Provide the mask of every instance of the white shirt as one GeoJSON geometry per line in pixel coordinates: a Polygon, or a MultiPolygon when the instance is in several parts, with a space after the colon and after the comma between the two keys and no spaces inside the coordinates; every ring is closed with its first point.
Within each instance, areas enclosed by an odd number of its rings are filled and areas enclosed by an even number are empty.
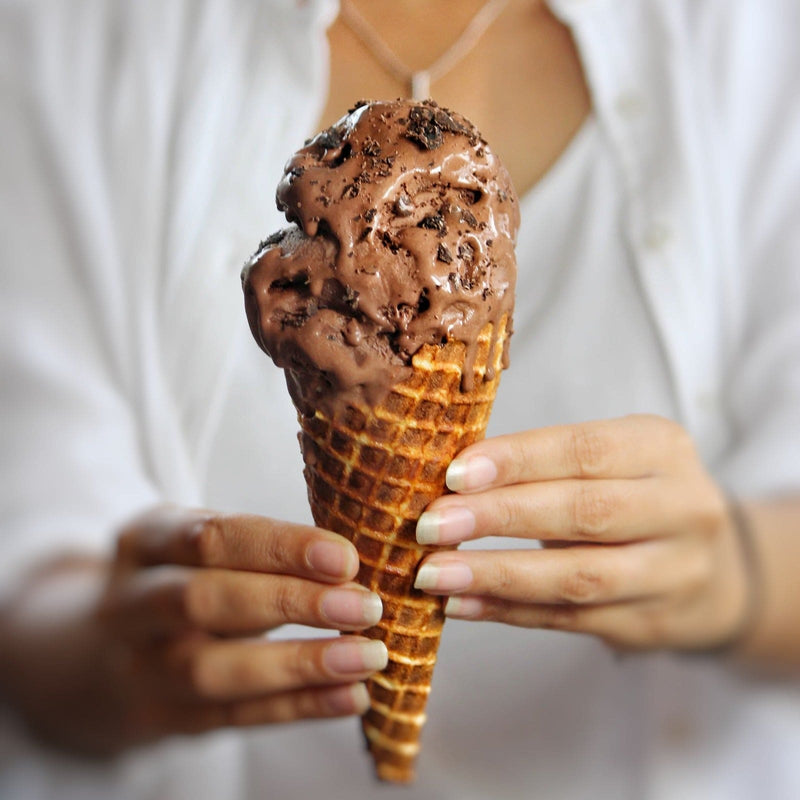
{"type": "MultiPolygon", "coordinates": [[[[313,129],[326,91],[324,29],[336,12],[333,2],[55,3],[23,4],[4,0],[0,48],[4,136],[0,174],[7,191],[0,221],[4,264],[1,325],[3,485],[0,581],[7,580],[32,558],[64,546],[108,547],[114,527],[129,513],[160,499],[309,520],[291,405],[281,377],[249,338],[238,285],[239,265],[262,236],[282,224],[271,199],[284,160],[313,129]]],[[[791,0],[764,3],[664,0],[553,0],[552,7],[573,28],[592,94],[594,116],[523,204],[516,330],[490,433],[637,411],[664,413],[687,425],[709,467],[725,486],[748,495],[800,488],[800,233],[795,223],[800,187],[800,110],[794,96],[800,58],[794,43],[800,7],[791,0]]],[[[616,661],[603,646],[587,638],[453,621],[445,629],[416,787],[392,791],[402,798],[791,798],[800,793],[800,693],[797,687],[742,680],[716,664],[658,655],[616,661]]],[[[247,798],[370,797],[376,792],[354,720],[173,741],[96,768],[39,749],[6,719],[0,741],[0,796],[18,798],[247,798]]]]}

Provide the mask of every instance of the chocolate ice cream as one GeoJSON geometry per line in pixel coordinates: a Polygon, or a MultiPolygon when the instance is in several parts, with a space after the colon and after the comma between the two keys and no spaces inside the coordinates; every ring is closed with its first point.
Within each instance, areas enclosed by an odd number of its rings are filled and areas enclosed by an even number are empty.
{"type": "Polygon", "coordinates": [[[390,387],[407,375],[412,355],[424,345],[455,339],[468,344],[462,388],[469,389],[476,336],[486,323],[512,316],[515,275],[514,247],[519,220],[518,203],[508,173],[469,120],[430,102],[399,101],[360,103],[332,127],[318,134],[290,159],[277,191],[277,202],[292,225],[266,239],[242,273],[250,328],[259,344],[286,373],[293,399],[306,411],[356,399],[380,402],[390,387]]]}

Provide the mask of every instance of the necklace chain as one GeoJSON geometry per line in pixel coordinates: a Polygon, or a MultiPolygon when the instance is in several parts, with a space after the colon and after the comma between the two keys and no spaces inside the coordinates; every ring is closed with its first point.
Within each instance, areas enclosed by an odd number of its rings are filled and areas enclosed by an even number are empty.
{"type": "Polygon", "coordinates": [[[370,52],[376,61],[394,78],[405,85],[412,99],[417,100],[427,99],[430,95],[431,83],[447,74],[473,49],[487,30],[502,12],[509,0],[488,0],[475,15],[461,34],[449,48],[426,68],[418,70],[411,69],[393,52],[373,27],[349,0],[340,0],[340,18],[370,52]]]}

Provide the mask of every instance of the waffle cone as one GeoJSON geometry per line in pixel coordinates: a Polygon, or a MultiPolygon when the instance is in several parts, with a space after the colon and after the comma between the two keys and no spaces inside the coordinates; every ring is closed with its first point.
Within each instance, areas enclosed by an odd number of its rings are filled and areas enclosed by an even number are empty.
{"type": "Polygon", "coordinates": [[[416,521],[428,503],[444,493],[446,468],[458,452],[484,436],[499,379],[507,334],[507,317],[503,317],[496,331],[490,323],[480,332],[474,365],[467,364],[467,349],[462,342],[448,341],[441,345],[425,345],[412,359],[412,375],[394,387],[379,406],[347,406],[335,419],[317,410],[313,416],[300,415],[300,438],[311,509],[316,525],[343,534],[357,546],[361,563],[357,581],[382,597],[384,614],[380,624],[362,632],[367,636],[384,640],[390,655],[387,668],[367,682],[371,704],[363,719],[363,730],[380,779],[393,782],[412,782],[433,670],[444,621],[443,600],[414,589],[413,584],[420,560],[435,548],[418,545],[415,536],[416,521]],[[462,392],[462,372],[474,368],[472,388],[462,392]]]}

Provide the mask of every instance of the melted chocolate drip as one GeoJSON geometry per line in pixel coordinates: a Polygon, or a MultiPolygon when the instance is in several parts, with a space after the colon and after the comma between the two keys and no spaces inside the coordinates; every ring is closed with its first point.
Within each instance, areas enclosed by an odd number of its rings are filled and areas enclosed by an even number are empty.
{"type": "Polygon", "coordinates": [[[393,385],[407,376],[413,354],[424,345],[455,339],[466,342],[468,352],[461,388],[470,389],[477,334],[486,325],[512,313],[516,270],[514,248],[519,221],[518,202],[507,172],[470,121],[433,103],[400,100],[360,104],[333,126],[317,135],[290,159],[277,190],[277,203],[292,226],[266,239],[242,273],[249,324],[258,343],[286,373],[290,391],[304,414],[314,412],[301,397],[310,397],[329,412],[344,402],[379,403],[393,385]]]}

